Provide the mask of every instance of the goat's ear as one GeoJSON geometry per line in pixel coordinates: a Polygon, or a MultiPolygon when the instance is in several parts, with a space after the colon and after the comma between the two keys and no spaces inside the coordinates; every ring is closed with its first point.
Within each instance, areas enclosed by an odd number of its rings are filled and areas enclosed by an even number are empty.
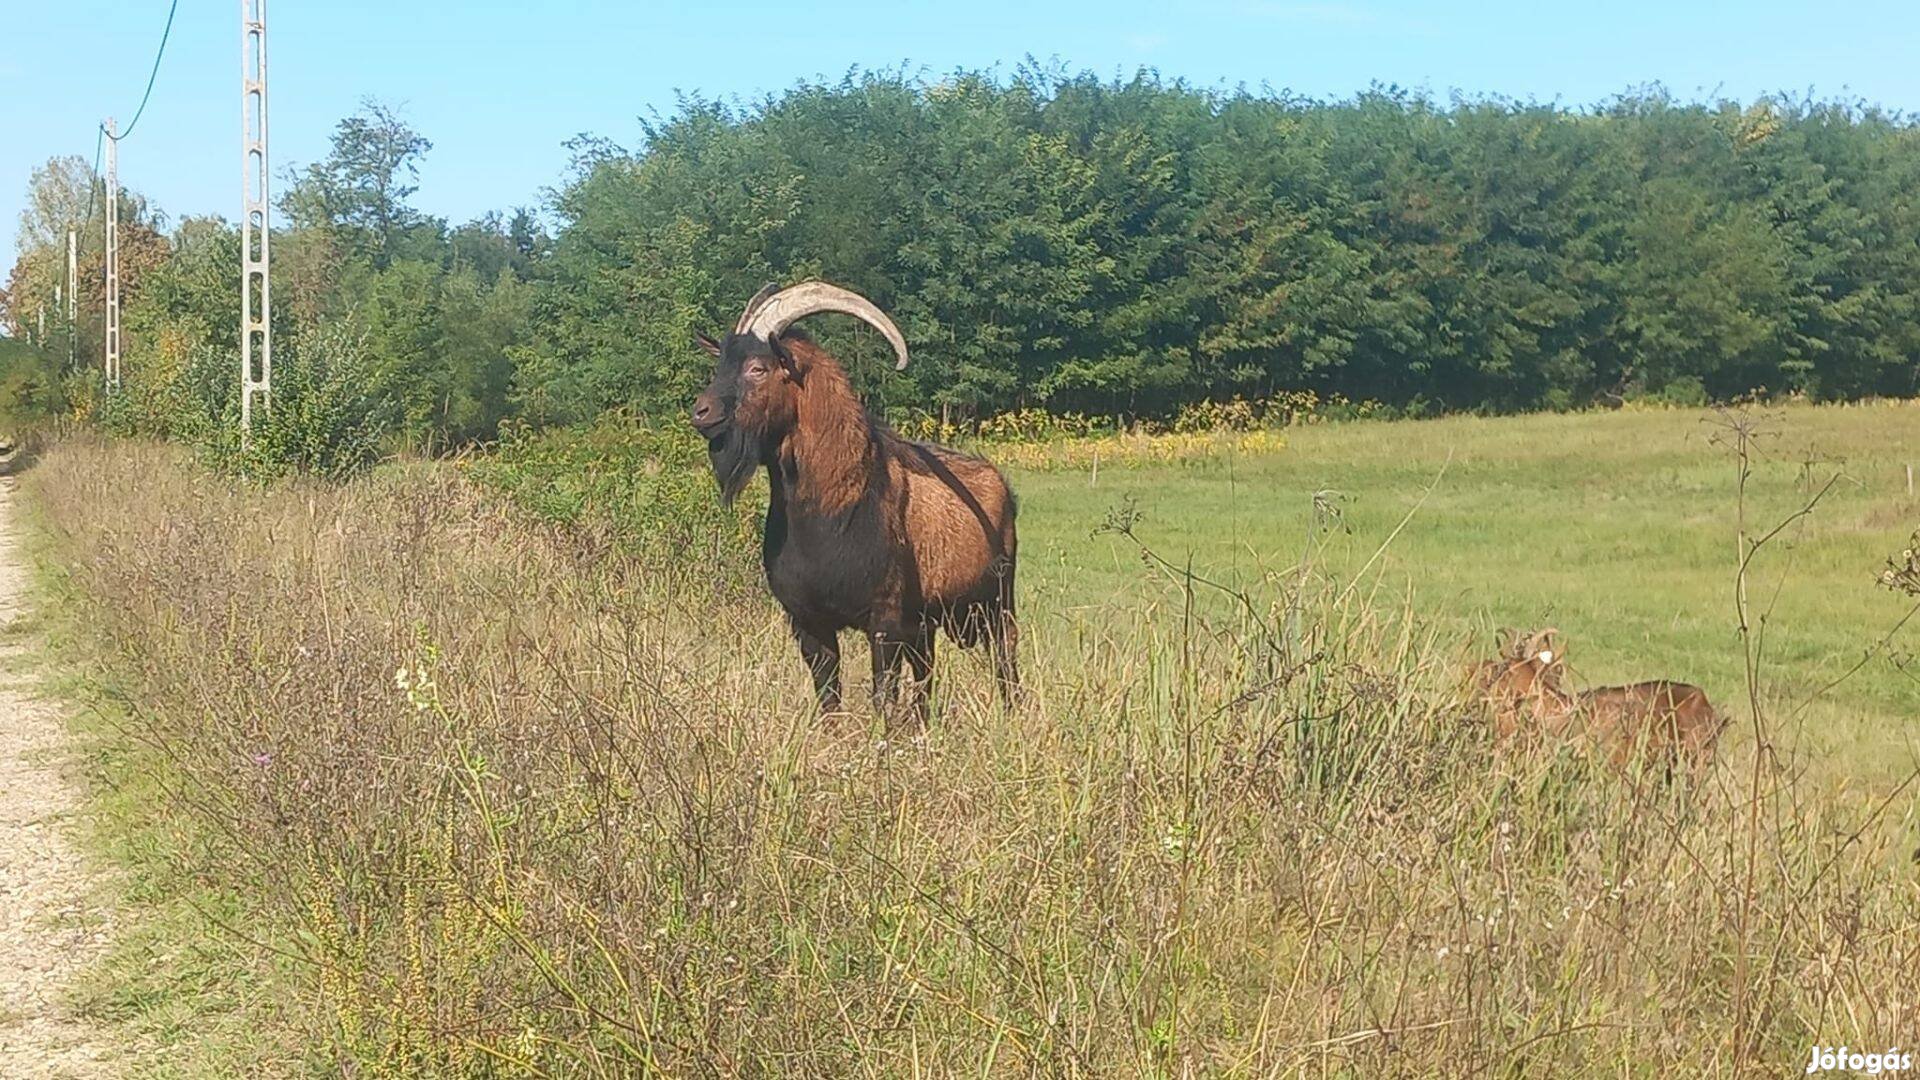
{"type": "Polygon", "coordinates": [[[800,375],[792,355],[776,334],[768,339],[769,348],[776,359],[788,375],[797,383],[800,379],[800,375]]]}
{"type": "Polygon", "coordinates": [[[720,342],[706,334],[697,332],[695,336],[696,343],[701,348],[716,359],[720,356],[722,349],[720,342]]]}

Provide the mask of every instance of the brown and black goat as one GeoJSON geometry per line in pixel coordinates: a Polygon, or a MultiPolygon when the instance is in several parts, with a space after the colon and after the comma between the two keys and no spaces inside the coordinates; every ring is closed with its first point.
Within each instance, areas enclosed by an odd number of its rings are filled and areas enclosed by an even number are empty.
{"type": "Polygon", "coordinates": [[[1003,476],[984,459],[954,449],[902,438],[869,413],[854,392],[840,363],[791,325],[812,313],[837,312],[864,320],[893,345],[900,370],[908,364],[905,340],[892,321],[864,296],[815,280],[778,291],[770,284],[751,300],[731,333],[719,341],[701,334],[698,342],[716,361],[711,383],[692,406],[691,423],[708,442],[710,463],[724,499],[732,501],[759,468],[766,468],[771,492],[761,556],[770,590],[784,609],[813,681],[822,712],[841,709],[840,630],[865,632],[872,649],[874,705],[891,721],[900,695],[900,669],[911,669],[908,703],[916,719],[925,722],[935,631],[944,628],[960,645],[989,644],[1002,697],[1010,703],[1018,692],[1017,631],[1014,615],[1015,499],[1003,476]]]}
{"type": "Polygon", "coordinates": [[[1492,711],[1496,736],[1504,740],[1525,731],[1560,737],[1578,731],[1605,745],[1611,762],[1620,767],[1642,754],[1665,765],[1670,773],[1677,764],[1695,772],[1711,760],[1714,744],[1725,725],[1725,718],[1713,707],[1703,689],[1687,683],[1659,680],[1573,692],[1564,689],[1565,652],[1554,629],[1516,637],[1501,659],[1476,665],[1472,675],[1492,711]]]}

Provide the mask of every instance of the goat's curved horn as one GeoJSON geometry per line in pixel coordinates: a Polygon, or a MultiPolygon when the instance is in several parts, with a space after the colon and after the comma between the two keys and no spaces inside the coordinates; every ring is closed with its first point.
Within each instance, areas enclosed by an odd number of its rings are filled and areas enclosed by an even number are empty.
{"type": "Polygon", "coordinates": [[[868,323],[888,339],[897,356],[896,370],[903,370],[908,364],[908,350],[903,336],[892,320],[867,299],[847,289],[817,280],[797,284],[750,305],[740,330],[773,340],[798,319],[820,312],[833,312],[850,315],[868,323]]]}
{"type": "Polygon", "coordinates": [[[738,334],[746,330],[754,316],[767,300],[778,293],[779,289],[776,283],[770,282],[762,287],[748,302],[736,322],[734,333],[738,334]]]}

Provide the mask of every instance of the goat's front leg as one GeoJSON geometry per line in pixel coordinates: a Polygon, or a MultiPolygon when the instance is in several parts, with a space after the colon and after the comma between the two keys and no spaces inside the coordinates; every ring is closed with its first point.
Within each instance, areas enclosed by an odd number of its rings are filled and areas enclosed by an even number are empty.
{"type": "Polygon", "coordinates": [[[840,713],[842,707],[840,667],[841,659],[838,635],[831,631],[805,628],[796,622],[791,622],[794,636],[812,677],[819,709],[822,714],[840,713]]]}

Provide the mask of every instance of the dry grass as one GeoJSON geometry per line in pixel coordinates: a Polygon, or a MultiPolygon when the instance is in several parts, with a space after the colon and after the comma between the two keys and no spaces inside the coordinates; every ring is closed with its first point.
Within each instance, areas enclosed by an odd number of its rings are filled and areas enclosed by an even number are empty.
{"type": "Polygon", "coordinates": [[[260,882],[244,924],[205,925],[203,933],[297,960],[300,993],[257,1021],[318,1048],[315,1067],[340,1075],[1505,1075],[1802,1069],[1812,1042],[1877,1047],[1915,1032],[1920,899],[1900,836],[1914,788],[1871,803],[1803,783],[1793,758],[1725,761],[1690,794],[1612,772],[1574,748],[1503,758],[1459,704],[1456,641],[1438,639],[1408,612],[1375,610],[1308,567],[1285,592],[1222,603],[1177,566],[1161,566],[1181,604],[1125,623],[1029,607],[1027,667],[1037,703],[1011,716],[997,709],[984,663],[947,652],[934,729],[911,740],[812,720],[805,677],[768,599],[525,522],[443,468],[409,467],[348,487],[228,488],[167,447],[69,441],[49,450],[27,479],[142,705],[127,733],[168,755],[171,796],[155,813],[190,816],[219,839],[200,873],[217,883],[260,882]]]}

